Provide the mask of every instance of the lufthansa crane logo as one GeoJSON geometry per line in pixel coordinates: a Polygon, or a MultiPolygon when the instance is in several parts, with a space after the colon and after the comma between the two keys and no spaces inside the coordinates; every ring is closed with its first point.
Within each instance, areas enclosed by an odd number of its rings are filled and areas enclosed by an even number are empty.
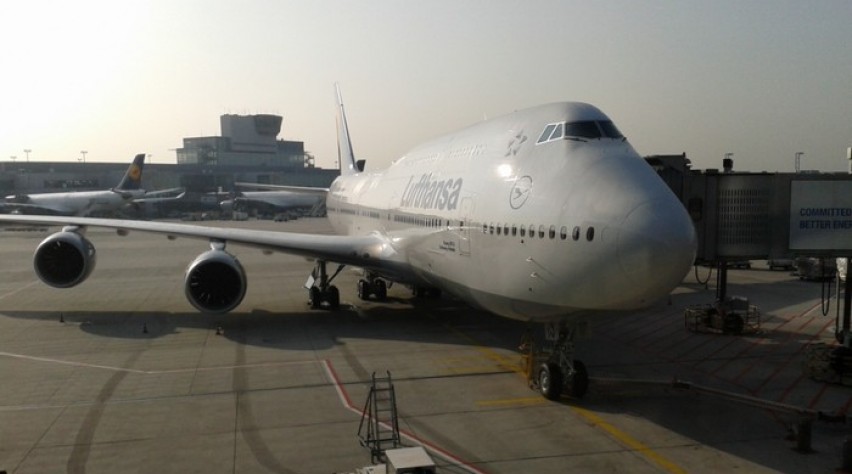
{"type": "Polygon", "coordinates": [[[518,209],[523,206],[529,197],[532,187],[532,178],[529,176],[524,176],[517,179],[510,192],[509,200],[510,206],[514,209],[518,209]]]}
{"type": "Polygon", "coordinates": [[[128,175],[132,180],[137,181],[140,179],[141,175],[141,169],[136,164],[132,165],[128,171],[128,175]]]}

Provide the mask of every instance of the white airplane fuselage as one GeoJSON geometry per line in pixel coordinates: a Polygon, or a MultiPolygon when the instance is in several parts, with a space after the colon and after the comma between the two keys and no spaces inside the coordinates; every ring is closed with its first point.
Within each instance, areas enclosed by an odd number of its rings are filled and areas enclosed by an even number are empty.
{"type": "Polygon", "coordinates": [[[27,196],[27,200],[23,204],[58,214],[82,216],[97,212],[115,211],[119,209],[136,198],[141,198],[146,193],[142,190],[115,191],[111,190],[99,190],[97,191],[87,191],[31,194],[27,196]]]}
{"type": "Polygon", "coordinates": [[[528,109],[484,122],[428,142],[410,151],[382,173],[343,174],[332,184],[327,199],[328,219],[339,233],[359,236],[377,232],[387,237],[398,265],[386,268],[393,279],[441,288],[476,306],[503,316],[525,320],[552,320],[591,311],[626,311],[641,308],[668,295],[681,281],[693,263],[697,244],[693,224],[675,195],[620,134],[586,139],[573,136],[541,141],[548,124],[601,123],[599,130],[611,120],[592,105],[577,103],[559,103],[528,109]]]}

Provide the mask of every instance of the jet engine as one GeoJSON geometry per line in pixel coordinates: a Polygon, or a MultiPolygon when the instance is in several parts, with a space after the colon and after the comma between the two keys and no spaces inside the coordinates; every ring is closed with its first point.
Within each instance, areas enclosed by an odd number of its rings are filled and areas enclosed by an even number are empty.
{"type": "Polygon", "coordinates": [[[96,252],[92,243],[82,235],[74,231],[64,230],[50,236],[40,243],[34,254],[34,269],[40,280],[50,286],[58,288],[69,288],[75,286],[88,278],[95,266],[96,260],[96,252]]]}
{"type": "Polygon", "coordinates": [[[245,294],[247,286],[246,276],[243,267],[235,257],[221,249],[213,249],[199,255],[187,268],[185,278],[185,294],[190,303],[200,311],[210,313],[225,313],[230,311],[240,304],[245,294]]]}

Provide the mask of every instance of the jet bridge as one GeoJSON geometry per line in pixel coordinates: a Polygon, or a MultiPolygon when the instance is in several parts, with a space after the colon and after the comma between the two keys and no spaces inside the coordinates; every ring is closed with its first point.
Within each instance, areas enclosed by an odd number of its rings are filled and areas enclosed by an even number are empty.
{"type": "MultiPolygon", "coordinates": [[[[791,258],[801,256],[827,258],[852,257],[852,173],[803,173],[733,172],[733,160],[725,159],[722,169],[692,170],[685,154],[648,156],[646,160],[680,198],[695,224],[698,240],[697,263],[711,264],[718,268],[716,309],[724,313],[730,300],[726,293],[728,263],[752,259],[791,258]]],[[[852,332],[850,328],[850,279],[846,278],[844,295],[842,332],[838,332],[838,341],[852,347],[852,332]]]]}

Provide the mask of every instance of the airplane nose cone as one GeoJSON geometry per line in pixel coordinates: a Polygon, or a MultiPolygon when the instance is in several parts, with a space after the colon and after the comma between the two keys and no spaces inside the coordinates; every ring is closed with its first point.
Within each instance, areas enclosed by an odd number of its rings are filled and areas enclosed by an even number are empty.
{"type": "Polygon", "coordinates": [[[641,204],[628,213],[619,231],[617,243],[618,260],[623,272],[627,277],[631,295],[637,304],[647,304],[668,294],[680,283],[693,264],[697,245],[696,236],[693,224],[681,203],[673,199],[658,199],[641,204]]]}

